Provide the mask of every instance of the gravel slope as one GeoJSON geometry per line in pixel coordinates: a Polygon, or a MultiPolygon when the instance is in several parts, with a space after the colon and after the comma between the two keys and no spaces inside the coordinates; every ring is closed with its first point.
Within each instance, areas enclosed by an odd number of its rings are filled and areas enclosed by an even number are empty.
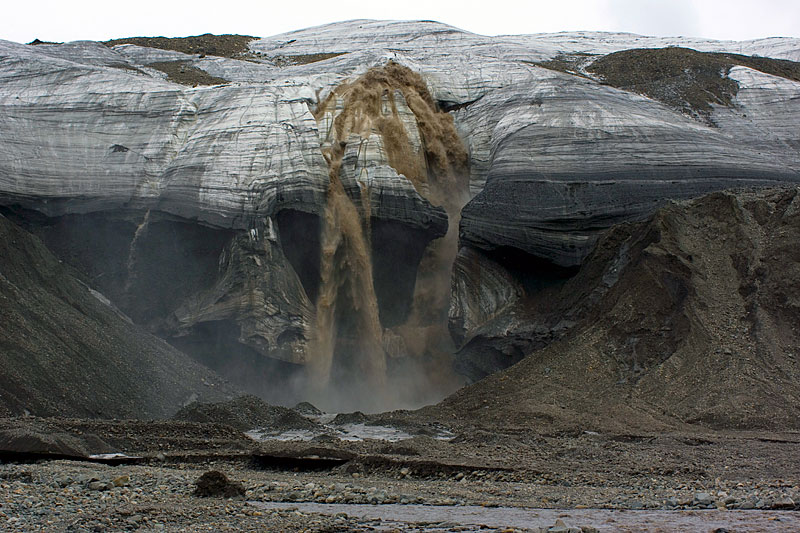
{"type": "Polygon", "coordinates": [[[212,372],[133,323],[113,307],[103,296],[80,281],[79,275],[56,259],[37,238],[0,216],[0,375],[0,413],[96,417],[168,417],[190,399],[222,400],[234,394],[235,390],[212,372]]]}

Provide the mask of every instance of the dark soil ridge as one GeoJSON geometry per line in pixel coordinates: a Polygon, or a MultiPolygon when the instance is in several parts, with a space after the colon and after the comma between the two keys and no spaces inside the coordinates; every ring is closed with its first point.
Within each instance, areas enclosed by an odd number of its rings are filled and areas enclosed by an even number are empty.
{"type": "Polygon", "coordinates": [[[213,76],[201,69],[193,66],[186,61],[163,61],[159,62],[149,63],[147,66],[158,70],[167,74],[168,80],[180,84],[195,87],[200,85],[209,86],[229,83],[229,80],[222,78],[213,76]]]}
{"type": "MultiPolygon", "coordinates": [[[[688,202],[672,202],[643,223],[618,225],[604,235],[577,275],[564,285],[540,296],[543,301],[572,301],[579,312],[576,324],[563,338],[531,354],[516,365],[461,390],[438,405],[412,415],[462,423],[472,427],[547,431],[663,431],[700,426],[716,429],[800,429],[800,304],[800,247],[800,189],[790,188],[748,192],[718,192],[688,202]]],[[[531,313],[529,301],[514,313],[531,313]]]]}
{"type": "Polygon", "coordinates": [[[43,41],[37,38],[32,41],[26,44],[35,46],[36,45],[49,45],[58,44],[62,44],[64,43],[60,42],[43,41]]]}
{"type": "MultiPolygon", "coordinates": [[[[223,57],[242,60],[255,60],[268,57],[259,52],[255,52],[249,49],[249,43],[259,37],[231,34],[219,35],[207,34],[197,36],[169,38],[165,37],[132,37],[115,39],[103,42],[107,46],[111,47],[119,45],[128,44],[165,50],[175,51],[191,55],[223,57]]],[[[278,55],[268,58],[276,65],[280,67],[302,65],[323,61],[337,57],[345,54],[345,52],[320,52],[310,54],[278,55]]],[[[170,64],[166,67],[150,65],[171,75],[165,68],[172,71],[176,68],[170,65],[178,62],[164,62],[170,64]]],[[[57,43],[46,43],[38,40],[28,44],[59,44],[57,43]]],[[[198,83],[208,85],[214,83],[198,83]]]]}
{"type": "Polygon", "coordinates": [[[280,67],[302,65],[323,61],[344,55],[347,53],[345,52],[334,52],[330,53],[299,54],[293,55],[279,55],[271,58],[276,65],[280,67]]]}
{"type": "Polygon", "coordinates": [[[165,37],[132,37],[116,39],[103,42],[106,46],[111,47],[124,44],[131,44],[139,46],[179,52],[192,55],[198,54],[202,57],[208,55],[238,59],[250,57],[250,52],[248,46],[250,42],[259,38],[251,36],[231,34],[215,35],[207,33],[203,35],[171,38],[165,37]]]}
{"type": "MultiPolygon", "coordinates": [[[[108,47],[126,44],[131,44],[139,46],[180,52],[185,54],[196,55],[202,58],[208,55],[243,60],[250,60],[255,57],[248,47],[249,42],[259,38],[251,36],[226,34],[222,35],[205,34],[196,36],[172,38],[162,37],[135,37],[116,39],[103,42],[108,47]]],[[[193,87],[216,85],[230,83],[226,79],[213,76],[201,69],[191,65],[186,61],[161,61],[148,64],[149,67],[156,69],[167,74],[169,81],[193,87]]]]}
{"type": "Polygon", "coordinates": [[[87,458],[91,455],[117,453],[152,459],[155,455],[174,456],[210,455],[235,456],[252,451],[256,443],[239,431],[227,425],[165,420],[134,420],[67,418],[11,417],[0,419],[0,451],[5,452],[48,454],[87,458]]]}
{"type": "MultiPolygon", "coordinates": [[[[738,84],[726,76],[733,66],[744,66],[761,72],[795,81],[800,81],[800,63],[787,60],[727,53],[699,52],[692,49],[676,47],[657,49],[634,49],[621,51],[606,55],[594,61],[586,68],[587,72],[600,76],[605,83],[617,88],[646,95],[686,114],[693,116],[713,125],[711,119],[712,105],[733,106],[732,101],[738,90],[738,84]]],[[[570,68],[570,61],[564,60],[560,62],[541,63],[542,66],[559,70],[570,68]]]]}
{"type": "Polygon", "coordinates": [[[236,392],[215,374],[133,323],[118,311],[100,294],[81,281],[79,274],[53,256],[40,240],[12,223],[9,219],[0,216],[0,362],[0,415],[32,414],[42,416],[125,417],[170,417],[187,399],[224,400],[236,392]]]}
{"type": "Polygon", "coordinates": [[[202,403],[194,402],[182,408],[173,416],[173,420],[202,423],[212,423],[228,425],[240,431],[245,431],[257,428],[268,428],[277,432],[302,429],[322,432],[326,429],[291,409],[285,407],[269,405],[261,399],[251,395],[244,395],[230,401],[214,403],[202,403]]]}

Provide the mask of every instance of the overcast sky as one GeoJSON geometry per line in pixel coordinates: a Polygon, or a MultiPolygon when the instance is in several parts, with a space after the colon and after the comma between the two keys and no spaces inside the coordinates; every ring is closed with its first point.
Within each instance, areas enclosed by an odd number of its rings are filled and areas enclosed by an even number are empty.
{"type": "Polygon", "coordinates": [[[0,38],[20,42],[29,42],[36,38],[49,41],[96,40],[135,36],[185,36],[206,33],[237,33],[262,37],[331,22],[360,18],[406,20],[420,19],[440,21],[470,31],[487,35],[531,33],[584,30],[623,31],[649,35],[672,36],[689,36],[741,40],[772,36],[800,36],[800,0],[537,0],[525,1],[493,0],[401,0],[397,1],[309,0],[208,1],[198,0],[191,2],[164,0],[7,0],[0,23],[0,38]]]}

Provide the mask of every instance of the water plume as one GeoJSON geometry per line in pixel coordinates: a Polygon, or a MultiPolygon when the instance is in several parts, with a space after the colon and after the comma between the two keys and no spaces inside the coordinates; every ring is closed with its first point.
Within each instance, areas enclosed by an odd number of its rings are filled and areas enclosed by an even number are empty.
{"type": "Polygon", "coordinates": [[[337,335],[343,312],[348,311],[360,338],[360,345],[351,356],[366,380],[377,389],[386,381],[386,363],[382,345],[382,329],[379,321],[377,301],[372,281],[372,267],[369,247],[358,211],[346,193],[339,178],[331,174],[322,229],[321,285],[316,305],[316,327],[309,351],[307,362],[312,382],[319,389],[328,384],[337,342],[337,335]]]}
{"type": "Polygon", "coordinates": [[[141,221],[137,226],[130,244],[129,249],[128,258],[126,263],[127,271],[126,284],[125,282],[124,294],[129,294],[131,289],[131,285],[134,279],[137,248],[138,241],[147,230],[149,222],[151,211],[149,208],[145,213],[141,221]]]}
{"type": "Polygon", "coordinates": [[[458,221],[461,209],[468,199],[468,157],[456,132],[451,116],[438,110],[421,76],[393,61],[372,69],[356,80],[339,85],[320,105],[314,113],[319,125],[327,127],[327,137],[322,149],[329,166],[329,183],[326,206],[322,223],[320,285],[316,308],[315,330],[306,359],[309,377],[318,394],[337,385],[332,377],[340,365],[358,373],[358,386],[370,393],[372,405],[397,406],[401,388],[408,393],[412,381],[424,382],[426,386],[453,386],[451,363],[453,345],[446,327],[451,268],[457,251],[458,221]],[[411,311],[404,324],[385,331],[381,323],[374,282],[370,243],[372,210],[368,185],[361,183],[360,210],[347,193],[340,178],[342,159],[348,142],[367,139],[376,134],[380,137],[388,164],[409,181],[420,195],[434,205],[443,207],[448,214],[449,228],[445,237],[433,241],[426,250],[418,269],[411,311]],[[395,371],[387,385],[387,370],[392,360],[404,357],[414,359],[406,366],[414,371],[395,371]],[[411,110],[413,126],[403,122],[403,114],[408,115],[411,110]]]}

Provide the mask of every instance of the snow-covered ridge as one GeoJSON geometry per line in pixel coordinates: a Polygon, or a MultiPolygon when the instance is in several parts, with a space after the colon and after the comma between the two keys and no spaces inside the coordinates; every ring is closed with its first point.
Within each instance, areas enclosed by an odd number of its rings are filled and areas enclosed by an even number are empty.
{"type": "Polygon", "coordinates": [[[455,48],[462,48],[468,51],[483,48],[501,46],[507,53],[518,47],[516,53],[524,51],[537,60],[549,59],[559,54],[585,53],[602,55],[632,48],[661,48],[669,46],[689,47],[700,51],[734,53],[800,61],[800,38],[772,37],[741,41],[720,40],[675,36],[671,37],[644,36],[630,33],[582,31],[517,35],[485,36],[465,31],[442,23],[427,21],[382,21],[365,19],[328,24],[281,34],[253,41],[249,47],[266,54],[279,53],[286,55],[298,55],[325,52],[352,52],[367,49],[383,48],[392,50],[434,53],[437,47],[442,53],[451,52],[455,48]]]}
{"type": "Polygon", "coordinates": [[[671,37],[662,37],[646,36],[628,33],[604,32],[560,32],[514,36],[503,36],[499,37],[525,46],[536,47],[549,47],[557,53],[570,54],[581,53],[602,55],[632,48],[661,48],[673,46],[689,48],[704,52],[724,52],[800,61],[800,38],[784,37],[772,37],[743,41],[719,40],[677,36],[671,37]]]}

